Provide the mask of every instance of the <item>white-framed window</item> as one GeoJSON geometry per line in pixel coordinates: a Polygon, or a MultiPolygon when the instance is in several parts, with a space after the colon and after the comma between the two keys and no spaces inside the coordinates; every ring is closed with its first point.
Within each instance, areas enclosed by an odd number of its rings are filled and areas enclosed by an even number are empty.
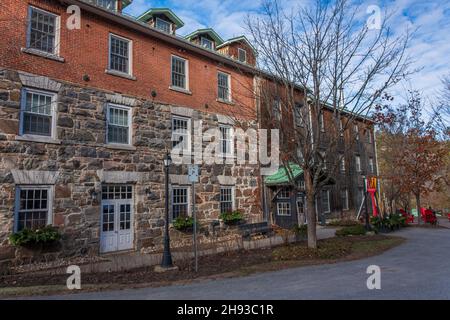
{"type": "Polygon", "coordinates": [[[128,199],[133,199],[133,186],[131,185],[126,185],[118,184],[116,185],[102,185],[102,195],[101,193],[102,200],[109,200],[120,199],[124,200],[125,199],[130,200],[128,199]]]}
{"type": "Polygon", "coordinates": [[[345,120],[341,119],[340,118],[339,125],[339,129],[341,138],[342,137],[344,136],[344,126],[343,121],[345,120]]]}
{"type": "Polygon", "coordinates": [[[356,155],[355,158],[355,168],[357,172],[361,172],[361,159],[359,155],[356,155]]]}
{"type": "Polygon", "coordinates": [[[359,128],[357,124],[354,125],[354,130],[355,138],[358,142],[359,139],[359,128]]]}
{"type": "Polygon", "coordinates": [[[247,51],[241,48],[238,48],[238,60],[241,62],[246,63],[247,61],[247,51]]]}
{"type": "Polygon", "coordinates": [[[177,56],[172,56],[171,59],[171,86],[175,88],[183,89],[184,90],[188,90],[189,88],[188,73],[188,60],[185,59],[177,56]]]}
{"type": "Polygon", "coordinates": [[[374,162],[374,160],[371,156],[369,159],[369,171],[372,175],[375,171],[374,162]]]}
{"type": "Polygon", "coordinates": [[[322,190],[321,195],[321,204],[322,212],[325,213],[329,213],[331,212],[330,203],[330,191],[328,190],[322,190]]]}
{"type": "Polygon", "coordinates": [[[51,225],[53,221],[52,216],[53,190],[53,186],[16,186],[15,217],[15,232],[25,229],[30,229],[34,230],[40,228],[51,225]]]}
{"type": "Polygon", "coordinates": [[[28,27],[27,36],[27,48],[38,50],[50,54],[57,55],[59,54],[60,28],[60,18],[59,16],[41,9],[29,5],[28,27]]]}
{"type": "Polygon", "coordinates": [[[290,199],[290,190],[287,188],[284,188],[280,189],[277,195],[277,199],[284,200],[290,199]]]}
{"type": "Polygon", "coordinates": [[[55,93],[39,90],[25,88],[22,90],[21,105],[21,115],[19,131],[19,135],[24,136],[42,136],[54,138],[56,137],[56,104],[57,94],[55,93]]]}
{"type": "Polygon", "coordinates": [[[104,8],[109,10],[116,11],[117,11],[118,7],[118,1],[116,0],[95,0],[96,5],[104,8]]]}
{"type": "Polygon", "coordinates": [[[113,34],[109,34],[109,70],[119,72],[125,74],[132,75],[132,40],[127,39],[113,34]]]}
{"type": "Polygon", "coordinates": [[[369,129],[367,129],[367,141],[370,145],[371,144],[373,139],[372,138],[372,131],[369,129]]]}
{"type": "Polygon", "coordinates": [[[291,214],[291,203],[289,202],[278,202],[277,205],[277,215],[282,216],[290,216],[291,214]]]}
{"type": "Polygon", "coordinates": [[[218,72],[218,99],[221,100],[229,102],[231,101],[231,77],[228,73],[218,72]]]}
{"type": "Polygon", "coordinates": [[[232,156],[233,154],[234,149],[233,128],[230,126],[225,125],[221,125],[219,126],[220,134],[220,147],[221,155],[224,156],[232,156]]]}
{"type": "Polygon", "coordinates": [[[214,42],[209,39],[205,37],[201,37],[200,40],[201,46],[211,50],[215,49],[214,48],[214,42]]]}
{"type": "Polygon", "coordinates": [[[325,132],[325,126],[324,117],[324,113],[322,110],[320,113],[319,120],[319,124],[321,132],[325,132]]]}
{"type": "Polygon", "coordinates": [[[234,210],[234,187],[228,186],[222,186],[220,190],[220,213],[225,213],[230,212],[234,210]]]}
{"type": "Polygon", "coordinates": [[[189,155],[191,151],[191,119],[177,116],[172,116],[172,147],[183,151],[183,155],[189,155]]]}
{"type": "Polygon", "coordinates": [[[189,216],[189,189],[188,187],[180,186],[173,186],[172,189],[172,220],[174,220],[178,217],[182,216],[186,217],[189,216]]]}
{"type": "Polygon", "coordinates": [[[295,103],[294,110],[294,123],[296,127],[303,127],[304,125],[303,117],[302,112],[303,104],[301,103],[295,103]]]}
{"type": "Polygon", "coordinates": [[[348,190],[346,189],[342,190],[341,189],[341,193],[342,209],[345,210],[349,210],[349,203],[348,190]]]}
{"type": "Polygon", "coordinates": [[[157,29],[170,34],[172,33],[172,25],[171,23],[167,21],[157,17],[155,21],[155,26],[157,29]]]}
{"type": "Polygon", "coordinates": [[[108,104],[107,109],[107,144],[118,144],[131,145],[132,137],[131,125],[132,121],[132,111],[130,107],[123,106],[112,104],[108,104]]]}
{"type": "Polygon", "coordinates": [[[340,171],[343,173],[345,173],[346,169],[345,157],[342,155],[341,154],[342,159],[341,157],[340,164],[340,171]]]}
{"type": "Polygon", "coordinates": [[[300,189],[304,190],[305,188],[305,181],[303,180],[301,180],[300,179],[299,184],[300,189]]]}
{"type": "Polygon", "coordinates": [[[281,100],[279,97],[275,97],[272,103],[272,115],[273,119],[278,120],[276,121],[281,121],[282,115],[282,109],[281,100]]]}

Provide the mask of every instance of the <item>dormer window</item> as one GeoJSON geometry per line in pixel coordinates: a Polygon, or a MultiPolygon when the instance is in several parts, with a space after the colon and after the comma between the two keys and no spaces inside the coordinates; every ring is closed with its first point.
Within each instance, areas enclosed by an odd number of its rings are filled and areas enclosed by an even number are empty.
{"type": "Polygon", "coordinates": [[[214,45],[213,41],[209,40],[208,38],[202,37],[201,38],[201,46],[206,48],[212,50],[214,49],[214,45]]]}
{"type": "Polygon", "coordinates": [[[246,63],[247,61],[247,54],[246,50],[239,48],[238,49],[238,60],[241,62],[246,63]]]}
{"type": "Polygon", "coordinates": [[[160,30],[167,33],[172,33],[171,23],[162,19],[161,19],[157,17],[155,23],[155,27],[160,30]]]}
{"type": "Polygon", "coordinates": [[[104,8],[109,10],[116,11],[117,11],[117,0],[95,0],[96,5],[104,8]]]}

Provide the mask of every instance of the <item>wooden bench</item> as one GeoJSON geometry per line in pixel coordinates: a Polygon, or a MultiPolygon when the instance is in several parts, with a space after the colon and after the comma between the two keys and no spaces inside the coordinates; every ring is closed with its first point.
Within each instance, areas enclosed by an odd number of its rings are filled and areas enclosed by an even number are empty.
{"type": "Polygon", "coordinates": [[[268,234],[272,233],[273,230],[271,226],[269,226],[268,222],[262,222],[260,223],[244,224],[239,226],[239,229],[241,233],[243,238],[250,238],[251,236],[263,234],[268,234]]]}

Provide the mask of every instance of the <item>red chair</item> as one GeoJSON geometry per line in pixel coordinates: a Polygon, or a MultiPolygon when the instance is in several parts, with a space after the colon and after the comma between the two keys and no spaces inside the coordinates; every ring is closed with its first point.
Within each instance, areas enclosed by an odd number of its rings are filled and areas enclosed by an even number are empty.
{"type": "Polygon", "coordinates": [[[450,223],[450,213],[448,213],[448,219],[450,223]]]}
{"type": "Polygon", "coordinates": [[[422,219],[425,223],[429,223],[435,225],[437,222],[437,218],[433,211],[429,209],[425,209],[427,210],[423,210],[421,214],[422,219]]]}
{"type": "Polygon", "coordinates": [[[410,223],[414,223],[414,216],[411,214],[407,212],[403,209],[399,209],[400,214],[405,218],[405,222],[408,224],[410,223]]]}

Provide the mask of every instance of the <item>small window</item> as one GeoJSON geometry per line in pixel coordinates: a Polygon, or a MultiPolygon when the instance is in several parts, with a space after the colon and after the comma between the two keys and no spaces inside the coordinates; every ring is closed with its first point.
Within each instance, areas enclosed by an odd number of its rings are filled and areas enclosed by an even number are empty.
{"type": "Polygon", "coordinates": [[[290,216],[291,214],[291,206],[290,202],[278,202],[277,205],[277,215],[282,216],[290,216]]]}
{"type": "Polygon", "coordinates": [[[121,199],[121,200],[128,199],[132,199],[133,197],[133,190],[131,185],[103,185],[102,188],[102,200],[106,200],[121,199]]]}
{"type": "Polygon", "coordinates": [[[294,122],[297,127],[302,127],[304,126],[304,122],[302,114],[303,103],[295,103],[294,112],[294,118],[295,116],[294,122]]]}
{"type": "Polygon", "coordinates": [[[220,100],[227,101],[227,102],[231,101],[230,79],[230,75],[219,71],[218,76],[218,97],[220,100]]]}
{"type": "Polygon", "coordinates": [[[372,174],[374,174],[375,170],[374,165],[374,160],[371,156],[369,159],[369,172],[372,174]]]}
{"type": "Polygon", "coordinates": [[[319,120],[319,124],[321,132],[325,132],[325,125],[324,118],[324,114],[322,111],[320,114],[319,120]]]}
{"type": "Polygon", "coordinates": [[[247,54],[246,50],[239,48],[238,49],[238,60],[241,62],[246,63],[247,61],[247,54]]]}
{"type": "Polygon", "coordinates": [[[323,190],[321,194],[321,198],[322,212],[325,213],[329,213],[331,212],[330,205],[330,191],[328,190],[323,190]]]}
{"type": "Polygon", "coordinates": [[[58,55],[59,27],[59,16],[37,8],[31,7],[29,9],[27,47],[51,54],[58,55]]]}
{"type": "Polygon", "coordinates": [[[348,192],[348,190],[347,189],[343,189],[345,190],[341,190],[341,194],[342,208],[344,210],[349,210],[348,192]]]}
{"type": "Polygon", "coordinates": [[[343,173],[345,173],[346,170],[345,157],[341,155],[342,159],[341,157],[340,164],[340,171],[343,173]]]}
{"type": "Polygon", "coordinates": [[[358,142],[359,140],[359,129],[358,125],[354,125],[354,130],[355,138],[358,142]]]}
{"type": "Polygon", "coordinates": [[[202,46],[208,49],[212,50],[214,49],[214,45],[213,41],[210,40],[210,39],[203,37],[201,37],[201,46],[202,46]]]}
{"type": "Polygon", "coordinates": [[[95,0],[97,5],[106,9],[114,11],[117,11],[117,0],[95,0]]]}
{"type": "Polygon", "coordinates": [[[344,122],[343,124],[344,120],[342,119],[341,118],[339,122],[339,126],[340,136],[343,137],[344,135],[344,122]]]}
{"type": "Polygon", "coordinates": [[[28,89],[24,89],[22,94],[21,111],[21,118],[20,135],[31,135],[53,137],[55,134],[56,106],[56,94],[47,92],[28,89]]]}
{"type": "Polygon", "coordinates": [[[231,212],[233,211],[233,207],[234,199],[233,201],[234,196],[233,187],[221,187],[220,194],[220,212],[222,213],[226,213],[231,212]]]}
{"type": "Polygon", "coordinates": [[[110,35],[109,61],[109,70],[120,72],[126,74],[131,74],[130,51],[131,53],[131,41],[124,38],[113,35],[110,35]]]}
{"type": "Polygon", "coordinates": [[[367,132],[367,141],[370,145],[371,144],[373,139],[372,138],[372,133],[370,129],[368,129],[367,132]]]}
{"type": "Polygon", "coordinates": [[[355,168],[357,172],[361,172],[361,160],[360,156],[356,155],[358,156],[355,156],[355,168]]]}
{"type": "Polygon", "coordinates": [[[280,97],[279,99],[278,97],[274,99],[272,103],[272,115],[273,119],[278,120],[276,121],[281,121],[282,113],[282,107],[280,97]]]}
{"type": "Polygon", "coordinates": [[[223,156],[232,156],[233,154],[233,131],[231,127],[229,126],[221,126],[219,127],[220,133],[220,140],[221,152],[223,156]]]}
{"type": "Polygon", "coordinates": [[[186,187],[173,187],[172,190],[172,217],[174,221],[177,217],[183,216],[181,217],[187,217],[189,214],[189,209],[188,188],[186,187]]]}
{"type": "Polygon", "coordinates": [[[172,28],[171,23],[165,20],[158,18],[156,18],[156,20],[155,27],[160,30],[167,33],[171,34],[172,32],[172,28]]]}
{"type": "Polygon", "coordinates": [[[290,190],[287,188],[282,188],[278,193],[277,197],[278,199],[283,200],[290,199],[290,190]]]}
{"type": "Polygon", "coordinates": [[[114,144],[131,144],[131,109],[128,107],[119,106],[115,105],[108,105],[107,122],[107,143],[114,144]]]}
{"type": "Polygon", "coordinates": [[[187,68],[188,62],[184,59],[176,56],[172,56],[172,68],[171,83],[172,87],[188,90],[187,77],[187,68]]]}
{"type": "Polygon", "coordinates": [[[172,118],[172,144],[173,148],[178,148],[176,149],[182,150],[184,155],[189,155],[191,150],[190,145],[191,136],[190,133],[190,119],[174,116],[172,118]]]}
{"type": "Polygon", "coordinates": [[[18,187],[16,191],[16,231],[20,231],[24,229],[29,229],[33,230],[44,227],[51,224],[51,187],[41,187],[43,186],[35,187],[28,186],[26,187],[18,187]]]}

